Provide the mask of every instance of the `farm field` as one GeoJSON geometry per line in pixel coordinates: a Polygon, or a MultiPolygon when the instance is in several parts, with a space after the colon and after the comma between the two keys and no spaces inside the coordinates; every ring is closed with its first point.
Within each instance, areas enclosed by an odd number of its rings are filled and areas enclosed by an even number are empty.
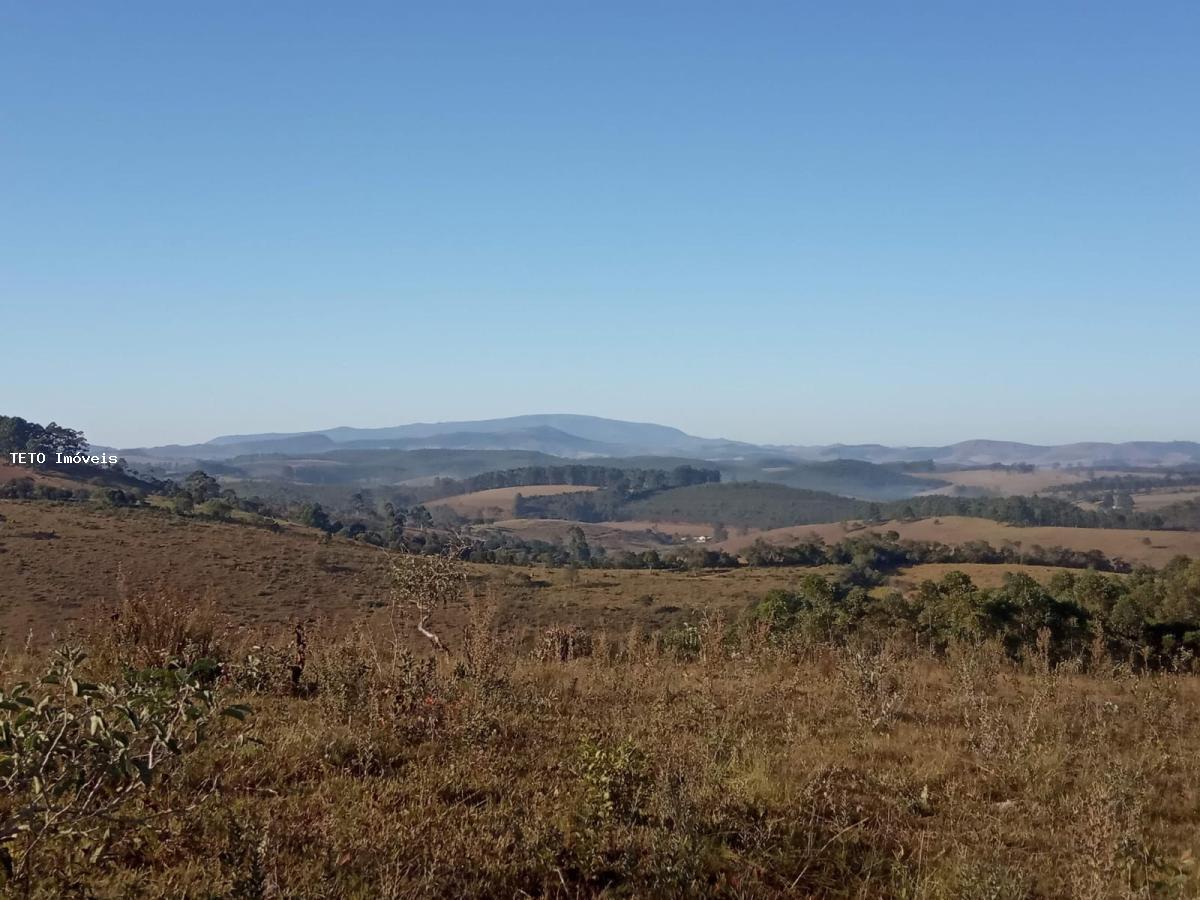
{"type": "MultiPolygon", "coordinates": [[[[949,494],[963,493],[962,489],[972,489],[972,493],[991,496],[1008,496],[1029,495],[1043,493],[1057,487],[1082,483],[1092,478],[1112,477],[1131,474],[1130,472],[1112,469],[1077,470],[1057,469],[1042,467],[1030,472],[986,468],[978,469],[939,471],[932,473],[913,473],[918,477],[949,482],[948,486],[937,487],[924,492],[924,494],[949,494]]],[[[1147,478],[1162,477],[1162,473],[1139,470],[1136,476],[1147,478]]]]}
{"type": "Polygon", "coordinates": [[[1178,490],[1157,490],[1149,492],[1136,493],[1132,495],[1135,510],[1141,512],[1155,512],[1174,504],[1200,499],[1200,490],[1194,489],[1178,490]]]}
{"type": "Polygon", "coordinates": [[[1060,546],[1080,551],[1099,550],[1111,557],[1120,557],[1130,562],[1161,566],[1177,555],[1200,556],[1200,532],[1122,530],[1061,527],[1016,527],[987,519],[951,516],[938,519],[929,518],[910,522],[892,521],[864,529],[844,523],[799,526],[769,530],[756,535],[738,536],[716,546],[732,552],[743,549],[758,538],[777,543],[790,543],[815,535],[832,544],[856,533],[897,531],[903,539],[935,541],[951,545],[980,540],[999,546],[1006,541],[1020,542],[1024,545],[1060,546]]]}
{"type": "Polygon", "coordinates": [[[479,531],[496,530],[512,534],[524,540],[549,542],[565,541],[569,530],[574,527],[580,527],[591,547],[603,547],[606,551],[661,549],[667,545],[661,537],[653,534],[649,526],[641,530],[619,527],[628,523],[589,523],[558,519],[506,519],[489,524],[479,531]]]}
{"type": "Polygon", "coordinates": [[[693,538],[703,536],[712,536],[712,524],[642,520],[631,520],[629,521],[606,521],[598,524],[608,528],[625,531],[638,532],[653,531],[679,538],[693,538]]]}
{"type": "Polygon", "coordinates": [[[506,519],[511,518],[515,513],[514,507],[516,495],[531,497],[596,491],[597,487],[580,485],[529,485],[520,487],[506,487],[473,492],[432,501],[425,504],[428,508],[439,507],[446,507],[467,518],[483,518],[506,519]]]}
{"type": "MultiPolygon", "coordinates": [[[[525,539],[549,542],[565,541],[570,528],[579,526],[591,546],[603,546],[608,551],[623,550],[640,551],[650,549],[660,550],[674,542],[691,544],[697,536],[711,537],[713,529],[710,524],[669,522],[645,520],[590,523],[559,519],[507,519],[491,523],[482,530],[499,529],[525,539]]],[[[730,533],[745,536],[757,534],[758,529],[742,528],[729,528],[730,533]]]]}

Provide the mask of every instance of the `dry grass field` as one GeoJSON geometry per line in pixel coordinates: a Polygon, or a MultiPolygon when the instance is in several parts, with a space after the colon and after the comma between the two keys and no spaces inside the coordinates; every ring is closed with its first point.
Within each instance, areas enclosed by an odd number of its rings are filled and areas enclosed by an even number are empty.
{"type": "MultiPolygon", "coordinates": [[[[659,549],[668,544],[686,542],[700,536],[712,536],[712,524],[667,522],[646,520],[610,521],[587,523],[556,519],[507,519],[491,523],[490,527],[495,527],[525,539],[549,542],[566,541],[568,530],[577,526],[583,530],[590,545],[604,547],[607,551],[659,549]]],[[[747,536],[758,533],[758,529],[737,529],[736,534],[747,536]]]]}
{"type": "MultiPolygon", "coordinates": [[[[368,629],[339,638],[312,633],[299,689],[288,687],[286,642],[275,651],[226,644],[186,609],[167,619],[184,649],[198,642],[225,667],[210,702],[189,701],[197,718],[225,703],[245,704],[237,719],[213,717],[202,743],[181,725],[177,752],[159,757],[148,788],[104,763],[126,746],[59,727],[58,704],[85,719],[105,695],[62,699],[58,683],[29,689],[52,698],[38,736],[57,732],[63,755],[76,745],[99,747],[72,764],[89,783],[136,786],[98,808],[45,797],[28,776],[11,781],[0,822],[32,813],[36,828],[10,840],[14,895],[38,897],[803,897],[914,900],[1181,898],[1200,892],[1200,756],[1199,684],[1193,675],[1138,673],[1102,657],[1013,663],[994,645],[955,645],[941,658],[897,641],[883,646],[776,642],[710,617],[697,631],[698,652],[686,657],[634,630],[615,642],[545,644],[548,653],[519,652],[477,607],[470,643],[437,660],[381,651],[368,629]]],[[[161,658],[164,634],[101,625],[77,674],[128,696],[119,673],[161,658]]],[[[43,658],[9,657],[2,661],[5,682],[42,670],[43,658]]],[[[153,745],[137,731],[130,752],[153,745]]]]}
{"type": "Polygon", "coordinates": [[[651,529],[636,530],[619,527],[622,523],[587,523],[556,519],[508,519],[491,523],[487,528],[503,531],[527,540],[551,543],[566,541],[568,532],[574,527],[579,527],[583,532],[589,544],[594,547],[602,547],[608,551],[661,549],[667,544],[664,533],[656,533],[651,529]]]}
{"type": "MultiPolygon", "coordinates": [[[[316,617],[340,622],[376,615],[388,596],[387,557],[382,550],[339,538],[323,544],[317,531],[289,525],[277,533],[258,527],[177,517],[156,509],[96,509],[85,505],[0,500],[0,628],[9,644],[20,644],[32,630],[36,642],[78,626],[94,614],[96,605],[112,603],[117,597],[119,572],[135,585],[164,584],[179,594],[210,597],[219,610],[248,628],[273,628],[316,617]]],[[[707,609],[738,610],[770,588],[789,584],[795,576],[785,570],[727,573],[681,573],[658,571],[584,570],[573,577],[564,569],[471,566],[472,588],[480,597],[492,597],[505,627],[534,629],[565,620],[591,628],[665,627],[697,616],[707,609]]],[[[448,624],[455,635],[463,623],[451,613],[448,624]]]]}
{"type": "MultiPolygon", "coordinates": [[[[1128,471],[1100,469],[1082,471],[1047,468],[1038,468],[1028,473],[998,469],[985,468],[979,469],[940,471],[933,473],[912,473],[917,477],[948,481],[951,485],[923,492],[929,494],[955,494],[962,488],[976,489],[972,492],[990,496],[1011,496],[1041,494],[1054,487],[1081,483],[1092,477],[1108,477],[1132,474],[1128,471]]],[[[1137,471],[1138,477],[1161,477],[1162,473],[1137,471]]]]}
{"type": "Polygon", "coordinates": [[[1192,489],[1184,489],[1182,490],[1159,490],[1136,493],[1132,495],[1135,510],[1139,512],[1155,512],[1174,504],[1200,499],[1200,490],[1192,489]]]}
{"type": "Polygon", "coordinates": [[[528,485],[530,486],[498,488],[474,492],[428,502],[427,507],[444,506],[465,517],[470,518],[508,519],[514,515],[514,502],[518,494],[528,497],[595,491],[596,487],[577,485],[528,485]]]}
{"type": "MultiPolygon", "coordinates": [[[[15,896],[174,897],[647,897],[1046,898],[1187,897],[1200,895],[1200,718],[1200,684],[1194,675],[1138,671],[1095,644],[1057,662],[1034,652],[1013,660],[995,643],[952,643],[943,656],[896,633],[817,640],[794,632],[775,633],[745,617],[751,602],[818,570],[782,568],[692,572],[581,570],[464,565],[465,595],[434,615],[449,652],[433,655],[410,610],[392,605],[383,552],[301,528],[270,529],[181,518],[153,508],[105,510],[78,503],[0,501],[0,620],[9,638],[0,665],[3,690],[56,664],[72,674],[21,689],[37,699],[0,708],[5,727],[24,734],[0,807],[15,896]],[[181,684],[169,671],[190,672],[200,657],[220,664],[216,681],[181,684]],[[46,656],[54,629],[87,649],[88,656],[46,656]],[[90,793],[46,793],[68,775],[100,786],[90,793]],[[297,670],[293,627],[306,620],[306,652],[297,670]],[[125,702],[142,711],[133,726],[111,727],[125,702]],[[174,751],[152,736],[159,723],[171,723],[174,751]],[[154,773],[109,764],[131,755],[154,773]],[[29,626],[43,638],[21,650],[29,626]],[[240,703],[231,719],[214,713],[240,703]]],[[[1053,568],[926,565],[901,572],[892,584],[904,588],[957,567],[988,586],[1015,568],[1045,582],[1053,568]]],[[[974,536],[975,519],[930,527],[974,536]]],[[[816,528],[836,540],[842,526],[816,528]]]]}
{"type": "MultiPolygon", "coordinates": [[[[905,539],[936,541],[951,545],[982,539],[998,547],[1005,542],[1019,542],[1023,545],[1059,546],[1082,551],[1097,549],[1112,557],[1119,557],[1131,562],[1160,566],[1179,554],[1200,558],[1200,532],[1152,531],[1058,527],[1017,527],[986,519],[954,516],[938,519],[930,518],[909,522],[891,521],[865,530],[882,532],[895,530],[905,539]]],[[[733,551],[740,550],[759,538],[777,543],[789,543],[815,535],[832,544],[864,530],[850,523],[830,523],[769,530],[756,535],[738,536],[717,546],[733,551]]]]}
{"type": "Polygon", "coordinates": [[[119,572],[138,585],[160,580],[189,595],[208,595],[223,609],[245,623],[280,622],[317,614],[339,615],[381,596],[386,588],[381,551],[343,541],[321,545],[317,531],[289,525],[278,534],[262,528],[181,518],[158,509],[97,509],[78,504],[0,501],[0,513],[6,520],[0,524],[0,625],[9,640],[23,640],[31,628],[39,640],[90,613],[92,604],[115,599],[119,572]]]}
{"type": "Polygon", "coordinates": [[[675,538],[693,538],[701,536],[712,536],[712,524],[671,522],[667,521],[632,520],[630,521],[607,521],[600,524],[606,527],[618,530],[637,532],[653,531],[669,535],[675,538]]]}

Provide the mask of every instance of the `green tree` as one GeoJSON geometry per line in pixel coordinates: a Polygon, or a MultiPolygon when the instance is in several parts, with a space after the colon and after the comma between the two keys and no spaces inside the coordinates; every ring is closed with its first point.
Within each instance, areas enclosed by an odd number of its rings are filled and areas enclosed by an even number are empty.
{"type": "Polygon", "coordinates": [[[575,524],[568,531],[568,550],[573,561],[577,563],[588,563],[591,558],[591,551],[582,528],[575,524]]]}
{"type": "Polygon", "coordinates": [[[218,481],[201,470],[196,470],[186,477],[183,483],[183,487],[190,496],[195,504],[199,504],[221,496],[221,488],[218,481]]]}
{"type": "Polygon", "coordinates": [[[318,502],[302,506],[297,517],[298,521],[302,524],[319,529],[328,533],[332,530],[332,524],[327,513],[318,502]]]}

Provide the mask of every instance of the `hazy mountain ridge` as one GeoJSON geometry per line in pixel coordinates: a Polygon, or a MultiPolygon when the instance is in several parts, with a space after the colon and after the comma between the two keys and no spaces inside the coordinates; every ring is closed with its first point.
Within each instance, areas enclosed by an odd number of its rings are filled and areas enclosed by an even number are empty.
{"type": "Polygon", "coordinates": [[[669,456],[716,461],[751,461],[772,457],[799,462],[854,460],[877,464],[929,460],[945,465],[969,466],[1013,464],[1101,466],[1106,465],[1164,466],[1200,463],[1200,443],[1185,441],[1081,442],[1059,445],[1041,445],[999,440],[971,440],[940,446],[893,447],[881,444],[762,445],[728,439],[699,437],[670,426],[571,414],[537,414],[485,420],[411,424],[379,428],[338,427],[308,432],[223,435],[202,444],[139,448],[119,451],[130,459],[221,460],[256,454],[322,453],[340,449],[473,449],[524,450],[577,459],[638,456],[669,456]]]}
{"type": "Polygon", "coordinates": [[[1102,466],[1106,464],[1123,465],[1167,466],[1200,463],[1200,443],[1184,441],[1082,442],[1059,445],[1039,445],[1008,441],[976,439],[943,446],[893,447],[878,444],[856,445],[831,445],[823,447],[795,447],[789,448],[805,458],[828,459],[855,459],[878,463],[930,460],[942,464],[968,466],[1011,464],[1102,466]]]}

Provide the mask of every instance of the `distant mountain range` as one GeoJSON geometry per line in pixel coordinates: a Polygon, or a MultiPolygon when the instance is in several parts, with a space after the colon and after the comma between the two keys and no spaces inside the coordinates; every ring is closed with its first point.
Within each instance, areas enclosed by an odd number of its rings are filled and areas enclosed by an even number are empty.
{"type": "Polygon", "coordinates": [[[540,414],[486,420],[412,424],[378,428],[341,427],[309,432],[224,435],[201,444],[121,449],[117,451],[128,459],[146,461],[224,460],[253,455],[318,455],[336,450],[406,450],[429,449],[530,451],[571,459],[642,456],[665,456],[707,461],[754,462],[769,458],[806,462],[854,460],[880,464],[930,460],[945,465],[970,466],[997,464],[1163,466],[1200,464],[1200,443],[1186,441],[1109,443],[1093,442],[1046,446],[1004,441],[974,440],[944,446],[892,447],[878,444],[799,446],[767,446],[727,439],[695,437],[673,427],[569,414],[540,414]]]}
{"type": "Polygon", "coordinates": [[[996,440],[970,440],[949,445],[916,447],[890,447],[876,444],[789,448],[803,458],[816,459],[850,459],[881,463],[890,463],[928,460],[947,465],[971,466],[1026,463],[1040,466],[1073,465],[1095,467],[1112,466],[1173,466],[1200,463],[1200,443],[1183,441],[1158,442],[1142,441],[1120,443],[1086,442],[1057,445],[1038,445],[996,440]]]}

